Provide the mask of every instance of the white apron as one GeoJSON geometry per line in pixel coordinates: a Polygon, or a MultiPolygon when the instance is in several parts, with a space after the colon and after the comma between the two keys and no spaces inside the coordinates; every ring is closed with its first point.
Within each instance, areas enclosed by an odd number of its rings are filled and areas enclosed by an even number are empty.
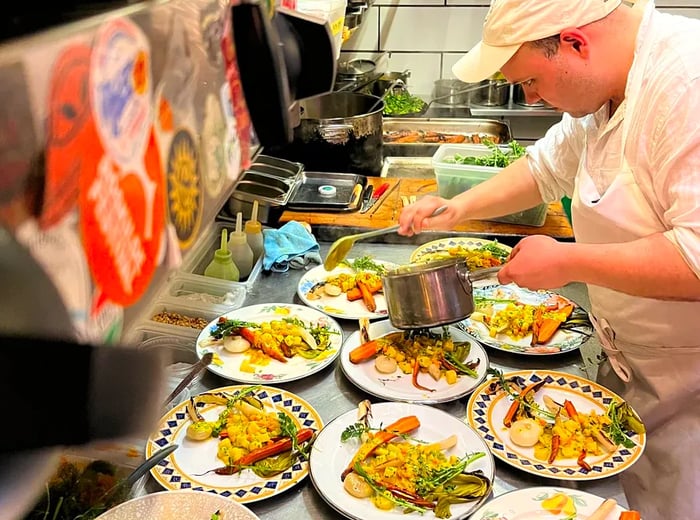
{"type": "MultiPolygon", "coordinates": [[[[641,511],[642,520],[700,520],[700,363],[700,303],[664,301],[627,295],[601,287],[588,285],[592,319],[609,362],[601,366],[597,381],[620,395],[639,412],[647,428],[647,444],[644,455],[636,464],[621,474],[621,480],[630,508],[641,511]]],[[[605,151],[620,154],[619,172],[605,193],[599,194],[591,178],[592,173],[585,152],[579,167],[572,203],[572,221],[577,243],[615,243],[626,242],[666,230],[637,184],[633,171],[624,158],[624,144],[627,138],[629,118],[625,118],[605,151]]],[[[617,109],[631,115],[642,78],[630,77],[625,102],[617,109]]],[[[635,66],[637,71],[644,71],[644,63],[635,66]]]]}

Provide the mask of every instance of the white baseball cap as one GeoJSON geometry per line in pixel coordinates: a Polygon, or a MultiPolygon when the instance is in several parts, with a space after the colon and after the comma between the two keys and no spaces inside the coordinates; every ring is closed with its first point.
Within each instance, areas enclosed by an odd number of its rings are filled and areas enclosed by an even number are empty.
{"type": "Polygon", "coordinates": [[[517,51],[523,43],[556,35],[566,28],[583,26],[604,18],[621,4],[622,0],[493,0],[484,22],[482,40],[476,45],[452,67],[452,71],[457,78],[468,83],[477,82],[487,78],[498,71],[517,51]]]}

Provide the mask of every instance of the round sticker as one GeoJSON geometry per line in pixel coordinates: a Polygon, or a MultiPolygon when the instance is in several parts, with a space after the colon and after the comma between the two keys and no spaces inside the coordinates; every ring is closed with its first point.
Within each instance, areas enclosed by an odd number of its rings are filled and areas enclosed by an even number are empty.
{"type": "Polygon", "coordinates": [[[126,19],[117,19],[105,24],[98,30],[93,50],[90,74],[90,87],[92,107],[95,117],[99,134],[108,153],[119,166],[126,169],[134,168],[142,159],[149,137],[151,114],[151,67],[148,40],[141,30],[134,24],[126,19]]]}
{"type": "Polygon", "coordinates": [[[170,222],[174,225],[181,249],[186,249],[196,237],[201,221],[203,205],[203,196],[199,175],[197,150],[195,142],[192,136],[188,131],[181,129],[176,132],[171,142],[166,171],[168,209],[170,222]]]}

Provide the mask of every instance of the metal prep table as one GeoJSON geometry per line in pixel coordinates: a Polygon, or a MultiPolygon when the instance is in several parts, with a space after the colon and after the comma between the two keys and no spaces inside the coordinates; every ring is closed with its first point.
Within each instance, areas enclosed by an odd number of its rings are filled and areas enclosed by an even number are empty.
{"type": "MultiPolygon", "coordinates": [[[[317,409],[325,424],[339,415],[355,408],[365,398],[377,403],[377,398],[365,393],[347,380],[337,361],[324,370],[298,381],[277,385],[301,397],[317,409]]],[[[315,489],[309,477],[303,482],[281,495],[246,505],[263,520],[277,520],[286,518],[323,520],[343,518],[340,514],[330,507],[315,489]]],[[[511,354],[486,347],[491,366],[507,371],[521,369],[546,369],[566,372],[589,378],[595,378],[596,368],[593,361],[599,351],[597,340],[593,337],[577,351],[548,357],[531,357],[511,354]]],[[[614,498],[623,506],[628,505],[617,476],[585,482],[574,482],[549,479],[522,472],[495,458],[496,468],[493,497],[512,490],[527,487],[547,485],[582,490],[606,498],[614,498]]],[[[296,294],[297,285],[304,272],[299,270],[291,270],[285,273],[263,273],[253,286],[245,301],[245,306],[261,303],[292,303],[303,304],[296,294]]],[[[411,244],[398,244],[358,242],[353,248],[351,257],[366,255],[399,263],[408,263],[408,258],[416,246],[411,244]]],[[[587,309],[589,304],[585,285],[573,284],[559,291],[587,309]]],[[[235,383],[208,372],[194,390],[203,391],[235,383]]],[[[460,418],[464,416],[468,396],[452,402],[432,405],[460,418]]],[[[346,338],[358,328],[356,320],[338,320],[346,338]]],[[[150,476],[146,488],[150,492],[162,490],[150,476]]],[[[321,242],[321,255],[323,258],[331,243],[321,242]]]]}

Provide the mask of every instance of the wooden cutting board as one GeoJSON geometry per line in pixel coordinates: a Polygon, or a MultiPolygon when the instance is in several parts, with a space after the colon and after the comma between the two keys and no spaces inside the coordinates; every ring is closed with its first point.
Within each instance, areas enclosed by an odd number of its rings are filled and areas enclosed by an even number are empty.
{"type": "MultiPolygon", "coordinates": [[[[437,193],[437,183],[435,179],[398,178],[384,178],[372,177],[367,180],[376,188],[385,182],[389,183],[388,195],[367,213],[361,214],[357,211],[346,213],[322,213],[291,211],[284,211],[279,222],[282,224],[291,220],[304,221],[314,226],[342,226],[373,229],[386,227],[397,224],[402,206],[402,195],[408,197],[413,195],[419,198],[424,195],[437,193]]],[[[496,236],[524,236],[538,234],[544,234],[560,240],[573,240],[573,231],[561,202],[549,204],[545,225],[539,227],[475,220],[456,226],[455,231],[496,236]]]]}

